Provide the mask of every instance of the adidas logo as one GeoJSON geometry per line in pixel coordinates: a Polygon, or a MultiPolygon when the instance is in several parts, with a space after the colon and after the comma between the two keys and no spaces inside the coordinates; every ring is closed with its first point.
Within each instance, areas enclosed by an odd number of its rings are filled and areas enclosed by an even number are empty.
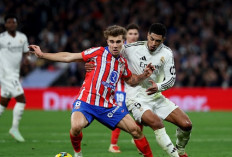
{"type": "Polygon", "coordinates": [[[146,61],[146,57],[144,56],[139,59],[142,60],[146,61]]]}

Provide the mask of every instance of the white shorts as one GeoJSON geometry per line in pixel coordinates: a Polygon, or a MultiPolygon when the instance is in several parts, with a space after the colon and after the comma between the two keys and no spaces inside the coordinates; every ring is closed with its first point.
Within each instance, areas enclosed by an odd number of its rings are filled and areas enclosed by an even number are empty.
{"type": "Polygon", "coordinates": [[[24,94],[24,92],[20,82],[18,79],[10,78],[3,78],[5,79],[1,79],[1,96],[6,98],[10,98],[20,96],[18,95],[24,94]]]}
{"type": "Polygon", "coordinates": [[[164,96],[162,95],[155,99],[153,97],[145,96],[141,94],[139,96],[139,93],[136,97],[132,98],[127,98],[126,100],[126,104],[128,109],[132,114],[135,120],[141,123],[141,118],[144,112],[148,110],[150,110],[154,113],[156,114],[163,120],[174,110],[179,107],[176,105],[164,96]]]}

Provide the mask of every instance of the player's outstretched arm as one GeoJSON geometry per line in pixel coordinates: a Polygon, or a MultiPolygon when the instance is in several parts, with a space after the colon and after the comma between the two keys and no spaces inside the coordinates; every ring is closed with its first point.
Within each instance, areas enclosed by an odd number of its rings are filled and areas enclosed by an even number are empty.
{"type": "Polygon", "coordinates": [[[130,75],[132,76],[128,78],[124,78],[124,79],[128,85],[129,84],[131,86],[135,86],[137,85],[142,81],[151,76],[151,75],[155,69],[155,67],[150,64],[152,63],[149,63],[144,70],[143,74],[138,75],[134,74],[130,75]]]}
{"type": "Polygon", "coordinates": [[[35,45],[30,45],[29,48],[34,50],[29,52],[31,52],[34,53],[37,57],[42,58],[53,61],[63,62],[67,62],[82,61],[83,59],[81,53],[74,53],[66,52],[50,53],[46,53],[42,52],[39,46],[35,45]]]}

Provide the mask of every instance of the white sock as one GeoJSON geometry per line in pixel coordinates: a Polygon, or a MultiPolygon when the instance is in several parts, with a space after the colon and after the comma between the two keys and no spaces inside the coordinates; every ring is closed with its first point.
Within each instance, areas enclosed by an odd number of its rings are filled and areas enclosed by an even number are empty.
{"type": "Polygon", "coordinates": [[[17,102],[15,105],[14,109],[13,110],[13,119],[12,128],[14,129],[18,129],[20,119],[21,119],[24,109],[25,105],[25,103],[17,102]]]}
{"type": "Polygon", "coordinates": [[[187,144],[190,138],[191,132],[192,131],[186,131],[182,130],[179,128],[177,128],[176,133],[177,138],[176,143],[178,150],[177,150],[180,155],[186,154],[185,153],[185,147],[187,144]]]}
{"type": "Polygon", "coordinates": [[[0,104],[0,117],[4,111],[6,107],[5,107],[0,104]]]}
{"type": "Polygon", "coordinates": [[[179,156],[176,149],[173,144],[166,132],[165,128],[162,128],[154,131],[156,138],[156,140],[159,145],[163,150],[167,152],[167,154],[171,157],[179,157],[179,156]]]}

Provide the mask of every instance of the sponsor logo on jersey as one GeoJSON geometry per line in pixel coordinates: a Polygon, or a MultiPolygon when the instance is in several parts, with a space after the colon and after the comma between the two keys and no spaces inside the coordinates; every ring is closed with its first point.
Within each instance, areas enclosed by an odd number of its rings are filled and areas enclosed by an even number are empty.
{"type": "MultiPolygon", "coordinates": [[[[159,72],[160,67],[161,69],[161,65],[152,65],[156,68],[155,69],[153,73],[158,74],[159,72]]],[[[143,70],[144,72],[144,70],[148,64],[146,64],[142,62],[140,62],[140,66],[143,70]]]]}
{"type": "Polygon", "coordinates": [[[107,87],[112,89],[115,90],[116,86],[113,85],[104,81],[102,81],[102,84],[107,87]]]}

